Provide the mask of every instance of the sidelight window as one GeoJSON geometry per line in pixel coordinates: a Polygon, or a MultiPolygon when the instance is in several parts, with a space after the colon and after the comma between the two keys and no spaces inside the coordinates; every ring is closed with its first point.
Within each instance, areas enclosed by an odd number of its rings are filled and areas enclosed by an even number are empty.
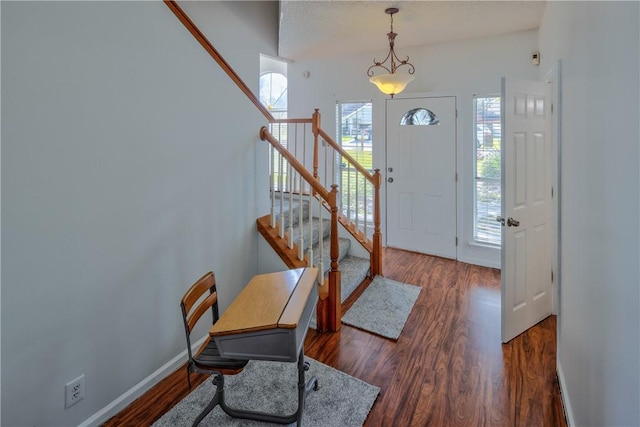
{"type": "MultiPolygon", "coordinates": [[[[336,113],[337,141],[347,153],[369,172],[373,174],[373,136],[372,131],[373,125],[372,102],[368,101],[360,102],[337,102],[336,107],[336,113]]],[[[373,230],[373,188],[371,184],[367,183],[354,167],[349,164],[345,158],[335,158],[336,164],[336,181],[340,189],[340,198],[341,214],[349,218],[356,223],[365,223],[368,230],[373,230]]]]}
{"type": "Polygon", "coordinates": [[[474,96],[474,119],[473,138],[475,146],[474,169],[475,178],[474,199],[474,241],[481,243],[500,246],[501,242],[501,225],[495,218],[501,214],[501,110],[499,96],[474,96]]]}

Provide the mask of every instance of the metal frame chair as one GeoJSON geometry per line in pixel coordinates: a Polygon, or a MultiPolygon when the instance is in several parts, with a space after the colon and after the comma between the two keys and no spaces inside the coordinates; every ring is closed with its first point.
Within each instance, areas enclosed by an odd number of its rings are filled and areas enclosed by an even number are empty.
{"type": "Polygon", "coordinates": [[[198,350],[194,353],[192,352],[191,333],[198,322],[207,311],[211,310],[212,318],[212,326],[219,319],[218,302],[215,277],[214,273],[210,271],[203,276],[190,287],[184,295],[180,304],[182,312],[186,336],[188,356],[187,371],[187,381],[191,390],[190,374],[193,372],[209,374],[213,374],[213,383],[216,387],[216,392],[212,401],[208,406],[209,410],[201,414],[194,422],[194,427],[218,404],[218,400],[223,402],[223,393],[224,375],[234,375],[240,373],[247,364],[247,360],[228,359],[221,356],[216,344],[212,338],[208,337],[198,350]]]}
{"type": "Polygon", "coordinates": [[[286,416],[237,409],[227,406],[224,397],[224,375],[234,375],[240,373],[247,364],[248,360],[231,359],[222,357],[214,340],[210,336],[193,355],[191,348],[191,341],[190,336],[194,327],[206,312],[211,308],[213,325],[219,318],[217,292],[214,273],[210,271],[193,284],[181,299],[181,307],[186,335],[188,356],[187,373],[188,384],[191,390],[190,373],[195,372],[213,374],[212,382],[216,387],[215,394],[210,402],[197,417],[192,425],[196,427],[209,412],[219,405],[224,412],[233,417],[283,424],[289,424],[295,422],[300,427],[306,395],[313,390],[318,390],[318,380],[314,377],[306,383],[305,373],[309,368],[309,363],[304,361],[304,350],[300,349],[297,365],[298,371],[298,408],[295,413],[286,416]],[[209,294],[205,297],[207,290],[209,294]]]}

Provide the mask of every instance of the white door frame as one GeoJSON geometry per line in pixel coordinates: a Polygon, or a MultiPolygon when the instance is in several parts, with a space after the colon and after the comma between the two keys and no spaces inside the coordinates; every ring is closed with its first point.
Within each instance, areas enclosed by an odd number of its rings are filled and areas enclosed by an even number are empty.
{"type": "MultiPolygon", "coordinates": [[[[404,92],[394,97],[398,99],[405,98],[455,97],[458,116],[456,127],[456,169],[458,173],[457,191],[457,228],[456,233],[459,239],[457,251],[457,259],[462,262],[500,269],[500,247],[472,243],[473,235],[473,188],[475,181],[473,170],[473,153],[474,146],[468,143],[474,137],[473,128],[473,91],[435,91],[433,92],[404,92]]],[[[385,135],[385,139],[374,141],[375,151],[384,154],[379,157],[374,155],[374,166],[380,168],[382,175],[382,179],[386,181],[387,158],[386,160],[386,115],[385,100],[380,103],[374,101],[374,135],[385,135]]],[[[382,224],[386,224],[386,208],[387,202],[386,189],[384,185],[381,192],[381,206],[382,224]]],[[[383,245],[387,246],[386,231],[383,235],[383,245]]],[[[500,93],[499,88],[491,93],[500,93]]]]}
{"type": "Polygon", "coordinates": [[[556,64],[546,73],[545,81],[551,85],[551,100],[553,107],[551,128],[552,160],[552,174],[551,181],[554,191],[553,202],[551,217],[551,223],[553,227],[553,232],[551,241],[552,249],[552,268],[554,279],[552,285],[553,298],[552,309],[552,313],[558,316],[558,321],[557,328],[559,334],[559,327],[561,266],[561,243],[560,239],[561,227],[561,170],[560,166],[561,162],[561,114],[562,98],[561,94],[562,76],[561,60],[558,60],[556,64]]]}

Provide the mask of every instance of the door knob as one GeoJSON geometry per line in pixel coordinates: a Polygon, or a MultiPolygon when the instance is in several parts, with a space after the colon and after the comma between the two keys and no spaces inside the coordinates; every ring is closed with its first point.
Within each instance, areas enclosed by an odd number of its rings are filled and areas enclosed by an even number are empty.
{"type": "Polygon", "coordinates": [[[388,172],[393,172],[393,168],[391,167],[389,167],[388,170],[388,172]]]}
{"type": "Polygon", "coordinates": [[[507,225],[510,226],[518,227],[520,223],[519,221],[514,219],[510,217],[507,220],[507,225]]]}
{"type": "Polygon", "coordinates": [[[499,216],[497,216],[496,219],[497,222],[501,223],[502,226],[506,225],[505,224],[505,219],[503,217],[499,216]]]}
{"type": "Polygon", "coordinates": [[[394,179],[391,177],[390,177],[386,180],[390,183],[393,183],[394,179]]]}

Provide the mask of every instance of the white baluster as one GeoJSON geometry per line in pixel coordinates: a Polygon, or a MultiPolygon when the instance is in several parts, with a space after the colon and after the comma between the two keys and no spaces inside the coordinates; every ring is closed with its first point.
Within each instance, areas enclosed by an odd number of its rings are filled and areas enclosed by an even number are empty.
{"type": "Polygon", "coordinates": [[[289,196],[289,213],[288,217],[289,221],[288,230],[288,246],[291,250],[293,247],[293,193],[291,187],[291,180],[293,177],[293,169],[290,163],[288,162],[287,188],[289,196]]]}
{"type": "Polygon", "coordinates": [[[324,241],[323,243],[324,238],[323,227],[323,209],[322,198],[318,198],[318,212],[319,226],[318,230],[319,240],[319,248],[318,246],[319,254],[319,258],[318,267],[319,271],[324,273],[323,263],[324,249],[323,251],[324,241]]]}
{"type": "Polygon", "coordinates": [[[350,166],[349,162],[345,162],[347,169],[347,187],[346,185],[347,191],[347,218],[348,218],[350,222],[352,222],[351,211],[351,193],[352,195],[351,187],[350,182],[351,184],[351,177],[350,166]]]}
{"type": "Polygon", "coordinates": [[[304,126],[303,141],[302,152],[303,150],[302,156],[302,160],[301,162],[303,166],[304,166],[306,170],[311,170],[307,167],[306,158],[306,138],[307,134],[306,123],[304,126]]]}
{"type": "Polygon", "coordinates": [[[270,222],[271,228],[275,228],[276,224],[275,205],[275,188],[276,184],[275,165],[275,148],[270,144],[270,160],[269,158],[270,166],[270,187],[271,199],[270,218],[270,222]]]}
{"type": "MultiPolygon", "coordinates": [[[[334,150],[334,160],[333,164],[334,166],[334,170],[333,174],[341,192],[343,191],[342,172],[341,167],[338,167],[338,172],[335,171],[336,165],[338,165],[341,158],[338,151],[334,150]]],[[[344,205],[342,197],[342,193],[337,201],[338,206],[340,214],[344,214],[343,207],[344,205]]]]}
{"type": "Polygon", "coordinates": [[[308,220],[309,228],[309,235],[308,256],[308,260],[309,268],[313,266],[313,228],[312,214],[313,210],[313,203],[312,201],[313,197],[310,190],[308,198],[309,198],[309,222],[308,220]]]}
{"type": "Polygon", "coordinates": [[[356,217],[356,230],[360,230],[360,210],[358,207],[359,202],[358,197],[358,187],[359,189],[358,180],[358,175],[356,172],[356,175],[354,179],[356,180],[356,213],[355,211],[356,217]]]}
{"type": "Polygon", "coordinates": [[[301,262],[304,258],[304,250],[303,246],[304,242],[303,216],[303,196],[301,190],[303,186],[303,179],[300,175],[299,182],[299,186],[300,190],[298,194],[299,204],[299,215],[298,219],[299,233],[298,257],[301,262]]]}
{"type": "MultiPolygon", "coordinates": [[[[296,123],[294,127],[295,129],[295,135],[293,151],[294,157],[298,160],[299,160],[298,155],[298,126],[296,123]]],[[[298,189],[297,187],[299,183],[297,179],[291,182],[293,182],[293,186],[292,186],[294,191],[299,191],[299,187],[298,189]]]]}
{"type": "Polygon", "coordinates": [[[363,196],[364,202],[364,233],[366,239],[368,227],[367,220],[367,204],[368,200],[367,199],[367,180],[363,178],[364,194],[364,198],[363,196]]]}
{"type": "Polygon", "coordinates": [[[328,171],[328,157],[329,144],[325,141],[323,139],[324,150],[323,155],[324,159],[324,175],[323,179],[325,188],[329,188],[330,186],[328,171]]]}

